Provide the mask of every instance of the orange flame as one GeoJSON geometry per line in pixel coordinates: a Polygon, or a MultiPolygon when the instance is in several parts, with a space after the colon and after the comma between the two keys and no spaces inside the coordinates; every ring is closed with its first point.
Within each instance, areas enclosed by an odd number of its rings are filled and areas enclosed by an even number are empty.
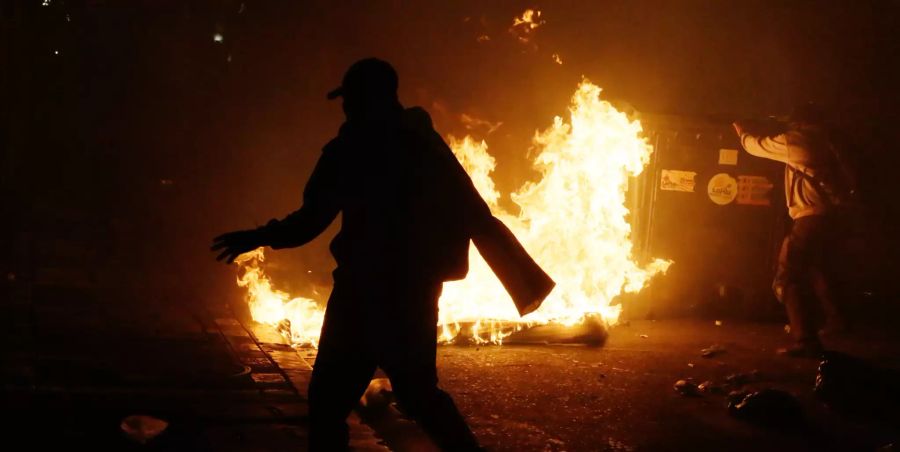
{"type": "Polygon", "coordinates": [[[309,345],[313,347],[317,346],[321,328],[324,318],[324,310],[312,299],[300,297],[292,297],[283,291],[275,290],[260,265],[265,259],[263,248],[259,248],[253,251],[240,255],[235,261],[242,270],[242,274],[237,278],[237,285],[247,289],[247,299],[253,320],[275,326],[293,344],[299,346],[309,345]]]}
{"type": "MultiPolygon", "coordinates": [[[[587,315],[598,315],[611,325],[617,321],[622,306],[612,304],[617,295],[639,292],[655,274],[666,271],[671,262],[659,259],[642,268],[634,259],[625,203],[629,177],[640,175],[654,150],[642,135],[642,126],[600,98],[601,88],[585,80],[579,86],[571,100],[568,122],[557,116],[549,128],[536,134],[533,141],[537,154],[533,165],[542,174],[539,181],[526,183],[510,196],[520,210],[515,216],[498,205],[500,196],[491,177],[497,161],[488,153],[488,143],[467,136],[461,139],[448,137],[449,144],[494,214],[511,229],[535,259],[558,284],[540,309],[521,319],[508,295],[474,247],[470,247],[470,271],[465,280],[445,283],[440,305],[441,341],[451,341],[460,331],[460,324],[472,322],[469,333],[473,341],[497,343],[524,324],[554,322],[573,325],[587,315]]],[[[324,315],[314,300],[293,297],[271,288],[271,283],[259,267],[264,255],[260,249],[240,257],[238,262],[245,271],[237,284],[248,289],[248,300],[255,320],[276,325],[290,319],[290,335],[295,343],[316,344],[324,315]]]]}
{"type": "Polygon", "coordinates": [[[545,21],[541,19],[541,10],[526,9],[521,16],[514,17],[513,24],[509,30],[517,39],[523,43],[528,43],[536,29],[545,24],[545,21]]]}

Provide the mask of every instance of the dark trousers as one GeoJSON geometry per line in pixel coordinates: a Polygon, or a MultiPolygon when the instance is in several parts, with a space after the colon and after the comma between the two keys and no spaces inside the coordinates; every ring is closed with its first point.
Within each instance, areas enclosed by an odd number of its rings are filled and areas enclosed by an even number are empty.
{"type": "Polygon", "coordinates": [[[449,395],[439,389],[436,369],[437,303],[442,287],[442,282],[397,281],[393,283],[355,278],[341,278],[336,274],[334,289],[328,303],[317,355],[309,387],[310,421],[310,449],[318,451],[346,450],[349,439],[346,419],[365,391],[377,367],[381,367],[389,378],[400,407],[444,450],[477,450],[477,442],[449,395]]]}
{"type": "Polygon", "coordinates": [[[794,220],[791,230],[783,242],[779,256],[778,267],[773,287],[777,298],[784,304],[790,322],[792,335],[798,342],[818,343],[819,312],[824,313],[825,317],[834,320],[839,320],[837,301],[834,295],[834,250],[838,245],[834,242],[839,239],[833,217],[819,215],[813,215],[794,220]]]}

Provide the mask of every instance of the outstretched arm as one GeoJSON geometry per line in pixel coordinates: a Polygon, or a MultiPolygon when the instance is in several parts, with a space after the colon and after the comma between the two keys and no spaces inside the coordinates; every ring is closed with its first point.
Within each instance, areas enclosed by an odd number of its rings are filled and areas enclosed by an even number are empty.
{"type": "Polygon", "coordinates": [[[734,122],[733,126],[740,140],[742,146],[748,153],[757,157],[765,158],[785,163],[788,163],[789,155],[786,136],[783,134],[772,136],[757,135],[752,133],[748,133],[746,125],[740,122],[734,122]]]}
{"type": "Polygon", "coordinates": [[[337,189],[337,166],[334,153],[326,152],[318,162],[304,191],[302,207],[281,220],[270,220],[265,226],[250,230],[235,231],[223,234],[215,238],[211,250],[216,251],[222,250],[216,259],[230,264],[237,256],[262,246],[269,246],[275,249],[302,246],[321,234],[333,221],[341,209],[337,189]]]}

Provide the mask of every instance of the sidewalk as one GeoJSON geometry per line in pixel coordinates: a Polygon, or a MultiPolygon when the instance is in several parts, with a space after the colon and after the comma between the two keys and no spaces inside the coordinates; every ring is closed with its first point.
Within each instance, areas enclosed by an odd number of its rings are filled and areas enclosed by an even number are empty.
{"type": "Polygon", "coordinates": [[[288,347],[278,344],[260,344],[224,308],[213,314],[205,309],[189,310],[182,304],[154,301],[113,304],[82,297],[69,290],[64,293],[39,295],[27,302],[2,304],[4,324],[2,336],[5,344],[0,372],[3,383],[2,398],[6,413],[2,431],[7,444],[21,443],[34,450],[54,446],[95,450],[165,450],[266,451],[305,450],[307,439],[307,407],[305,398],[289,378],[303,379],[310,367],[288,347]],[[125,436],[120,425],[124,417],[137,414],[151,416],[168,422],[167,430],[142,446],[125,436]],[[273,360],[273,356],[294,367],[282,371],[273,360]]]}

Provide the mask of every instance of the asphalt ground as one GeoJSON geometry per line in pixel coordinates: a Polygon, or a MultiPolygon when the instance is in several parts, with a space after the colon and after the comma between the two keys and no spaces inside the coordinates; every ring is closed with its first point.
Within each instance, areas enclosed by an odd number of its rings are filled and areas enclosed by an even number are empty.
{"type": "MultiPolygon", "coordinates": [[[[783,325],[700,321],[642,321],[612,328],[606,345],[599,347],[566,345],[441,346],[437,352],[441,386],[451,394],[482,444],[489,450],[508,451],[535,450],[876,450],[900,438],[897,424],[883,418],[845,414],[827,407],[813,393],[819,360],[781,357],[775,351],[789,341],[783,325]],[[769,388],[787,391],[800,402],[804,425],[800,428],[758,425],[728,414],[726,393],[732,389],[750,391],[769,388]],[[722,387],[722,392],[685,396],[672,388],[679,378],[699,383],[709,380],[722,387]],[[746,375],[747,383],[727,385],[729,375],[746,375]],[[703,357],[701,352],[714,344],[721,349],[715,356],[703,357]]],[[[868,333],[830,340],[830,347],[894,369],[900,362],[900,350],[893,339],[868,333]]],[[[423,450],[429,447],[412,426],[398,424],[396,410],[371,416],[376,435],[381,434],[388,446],[400,450],[423,450]]]]}
{"type": "MultiPolygon", "coordinates": [[[[790,341],[782,325],[691,320],[637,321],[612,328],[603,346],[536,344],[528,345],[442,346],[437,350],[440,386],[450,393],[487,450],[875,450],[900,438],[896,417],[879,415],[850,414],[828,407],[812,393],[819,361],[776,356],[775,350],[790,341]],[[756,425],[728,414],[725,391],[733,389],[756,390],[766,388],[782,389],[795,396],[803,410],[804,427],[792,429],[756,425]],[[677,380],[710,381],[722,387],[734,375],[752,375],[747,383],[724,388],[721,392],[684,396],[672,388],[677,380]],[[719,352],[704,358],[701,351],[715,345],[719,352]]],[[[23,444],[33,451],[55,446],[108,450],[189,450],[256,451],[305,450],[307,433],[306,389],[316,350],[291,348],[272,328],[242,323],[226,309],[187,310],[181,302],[146,304],[143,309],[53,297],[30,305],[6,305],[2,367],[4,418],[0,425],[6,446],[23,444]],[[120,423],[129,415],[146,415],[167,421],[168,430],[143,444],[126,435],[120,423]]],[[[419,429],[390,404],[390,397],[370,397],[350,419],[353,448],[360,450],[427,450],[431,447],[419,429]]],[[[886,368],[900,368],[900,343],[894,335],[865,330],[827,342],[833,348],[886,368]]],[[[863,388],[877,396],[884,388],[863,388]]]]}

